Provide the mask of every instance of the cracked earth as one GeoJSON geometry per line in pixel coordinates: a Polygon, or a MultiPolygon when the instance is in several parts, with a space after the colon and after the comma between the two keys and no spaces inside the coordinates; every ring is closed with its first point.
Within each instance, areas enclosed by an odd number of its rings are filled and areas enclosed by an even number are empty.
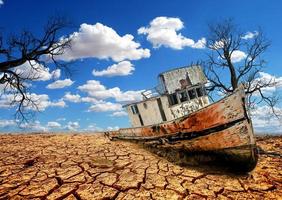
{"type": "Polygon", "coordinates": [[[84,199],[211,199],[281,199],[282,195],[282,144],[282,137],[258,138],[258,144],[262,152],[257,166],[254,171],[247,174],[234,174],[215,169],[178,166],[144,149],[136,144],[120,141],[111,141],[100,135],[59,134],[55,135],[0,135],[0,199],[65,199],[69,200],[84,199]]]}

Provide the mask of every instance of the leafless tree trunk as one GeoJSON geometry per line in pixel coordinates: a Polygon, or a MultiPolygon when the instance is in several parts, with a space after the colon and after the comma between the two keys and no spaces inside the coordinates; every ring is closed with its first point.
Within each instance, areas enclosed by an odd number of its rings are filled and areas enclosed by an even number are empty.
{"type": "Polygon", "coordinates": [[[248,105],[251,110],[256,104],[263,102],[270,107],[273,113],[277,116],[275,109],[275,106],[279,99],[275,94],[268,94],[264,93],[264,89],[271,87],[275,87],[277,84],[276,80],[272,79],[267,80],[260,78],[260,73],[264,68],[266,63],[262,56],[271,43],[265,38],[262,31],[260,30],[248,38],[245,38],[243,33],[238,28],[230,18],[220,23],[209,25],[209,35],[207,39],[207,48],[209,49],[208,58],[204,63],[205,72],[210,83],[208,87],[209,92],[216,91],[225,94],[231,93],[241,84],[243,84],[248,98],[248,105]],[[240,60],[236,59],[238,55],[242,56],[240,60]]]}
{"type": "Polygon", "coordinates": [[[44,29],[42,37],[38,38],[28,31],[24,31],[18,35],[13,35],[7,38],[0,34],[0,95],[13,98],[10,99],[12,105],[17,105],[16,114],[16,118],[22,120],[27,120],[34,114],[28,107],[37,108],[37,100],[32,98],[28,90],[28,86],[33,81],[39,78],[37,74],[31,73],[27,74],[27,69],[17,70],[25,64],[29,66],[35,72],[39,70],[38,66],[40,65],[42,69],[47,69],[47,66],[53,68],[67,69],[66,63],[58,61],[55,57],[64,53],[65,49],[70,47],[71,41],[68,39],[63,39],[59,37],[60,31],[68,26],[69,24],[66,19],[59,17],[53,17],[55,18],[50,18],[44,29]]]}

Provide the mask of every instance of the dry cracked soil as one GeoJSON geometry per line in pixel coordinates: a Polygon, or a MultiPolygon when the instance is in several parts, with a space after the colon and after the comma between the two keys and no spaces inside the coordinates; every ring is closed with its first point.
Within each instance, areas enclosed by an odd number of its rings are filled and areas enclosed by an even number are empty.
{"type": "Polygon", "coordinates": [[[218,170],[188,166],[183,167],[172,163],[144,149],[136,144],[120,141],[110,141],[101,135],[95,134],[91,135],[83,134],[27,134],[23,135],[0,135],[0,199],[65,199],[69,200],[82,199],[187,199],[281,199],[282,195],[282,144],[282,137],[266,137],[258,139],[258,145],[264,152],[260,155],[257,167],[251,172],[247,174],[234,174],[218,170]]]}

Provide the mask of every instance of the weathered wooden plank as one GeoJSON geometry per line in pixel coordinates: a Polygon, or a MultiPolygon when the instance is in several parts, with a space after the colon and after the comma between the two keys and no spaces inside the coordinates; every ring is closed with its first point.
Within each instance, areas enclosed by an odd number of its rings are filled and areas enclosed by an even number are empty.
{"type": "Polygon", "coordinates": [[[254,142],[250,141],[252,140],[252,129],[250,125],[247,120],[245,120],[235,124],[235,125],[221,131],[215,132],[208,135],[197,137],[193,139],[189,140],[183,140],[177,141],[173,143],[166,143],[162,145],[167,146],[174,146],[174,148],[183,148],[187,150],[192,152],[195,151],[207,151],[223,149],[236,147],[248,145],[254,145],[254,142]]]}
{"type": "Polygon", "coordinates": [[[235,169],[247,171],[251,171],[256,165],[258,157],[256,148],[255,143],[253,139],[253,134],[251,124],[247,120],[243,120],[228,128],[221,131],[215,132],[208,135],[202,136],[189,140],[181,140],[171,143],[165,140],[161,141],[155,140],[157,141],[141,142],[144,146],[150,150],[170,159],[175,162],[182,164],[195,164],[195,162],[199,162],[206,161],[210,162],[215,161],[221,163],[234,164],[235,169]]]}

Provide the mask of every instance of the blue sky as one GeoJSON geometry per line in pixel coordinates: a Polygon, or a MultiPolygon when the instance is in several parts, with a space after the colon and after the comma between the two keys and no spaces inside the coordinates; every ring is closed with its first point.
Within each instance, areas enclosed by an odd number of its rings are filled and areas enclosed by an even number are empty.
{"type": "MultiPolygon", "coordinates": [[[[121,105],[129,101],[138,99],[140,90],[151,88],[157,84],[157,75],[161,72],[175,67],[184,66],[201,59],[205,59],[207,50],[201,46],[202,39],[206,37],[208,28],[206,24],[229,18],[233,18],[243,31],[254,33],[260,26],[272,44],[263,57],[268,61],[267,67],[264,72],[282,80],[281,56],[282,48],[282,40],[281,36],[282,30],[282,2],[261,0],[253,1],[226,1],[222,0],[206,1],[201,0],[197,1],[147,1],[143,0],[127,1],[62,1],[0,0],[0,26],[3,34],[17,33],[24,29],[28,29],[36,35],[42,34],[43,27],[49,17],[58,14],[68,17],[73,25],[61,34],[65,37],[76,37],[76,52],[67,54],[62,60],[74,59],[75,61],[71,68],[73,72],[71,77],[58,76],[58,72],[51,68],[48,72],[43,73],[41,81],[35,81],[31,87],[33,93],[41,98],[43,103],[40,113],[36,115],[35,121],[25,125],[28,130],[46,130],[53,131],[80,130],[78,131],[108,129],[130,126],[128,118],[121,109],[121,105]],[[168,41],[148,39],[156,27],[149,23],[163,21],[171,20],[176,26],[172,33],[176,32],[179,40],[168,41]],[[107,40],[115,40],[111,46],[107,44],[107,40]],[[179,33],[184,37],[179,39],[179,33]],[[127,45],[124,52],[124,45],[127,45]]],[[[257,117],[254,122],[255,128],[258,132],[269,131],[274,131],[278,132],[281,127],[278,120],[271,118],[272,122],[264,119],[263,107],[257,111],[257,117]]],[[[13,120],[14,108],[10,108],[0,105],[0,131],[11,131],[18,130],[13,120]]]]}

